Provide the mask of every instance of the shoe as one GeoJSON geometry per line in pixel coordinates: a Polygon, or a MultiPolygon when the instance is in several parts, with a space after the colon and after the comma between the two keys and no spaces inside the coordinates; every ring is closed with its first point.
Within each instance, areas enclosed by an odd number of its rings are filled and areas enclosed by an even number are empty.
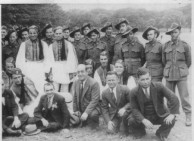
{"type": "Polygon", "coordinates": [[[191,126],[192,124],[191,120],[191,116],[186,116],[186,120],[185,125],[187,126],[191,126]]]}
{"type": "Polygon", "coordinates": [[[168,141],[168,139],[167,138],[160,135],[161,134],[156,133],[156,135],[160,140],[161,141],[168,141]]]}
{"type": "Polygon", "coordinates": [[[20,130],[12,130],[11,128],[7,128],[9,129],[6,129],[6,132],[8,136],[21,136],[22,131],[20,130]]]}

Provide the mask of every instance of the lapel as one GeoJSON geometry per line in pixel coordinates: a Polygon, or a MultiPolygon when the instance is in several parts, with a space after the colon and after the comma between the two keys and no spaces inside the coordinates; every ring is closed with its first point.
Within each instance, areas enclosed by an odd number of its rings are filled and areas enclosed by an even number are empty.
{"type": "Polygon", "coordinates": [[[137,96],[138,102],[140,106],[140,110],[144,113],[144,96],[143,98],[144,93],[141,87],[139,85],[138,87],[138,91],[137,96]]]}
{"type": "Polygon", "coordinates": [[[45,95],[43,102],[43,107],[45,110],[46,112],[48,109],[48,104],[47,95],[45,95]]]}
{"type": "Polygon", "coordinates": [[[116,92],[117,100],[117,104],[118,106],[120,104],[121,94],[122,96],[121,87],[119,84],[116,88],[116,92]]]}
{"type": "Polygon", "coordinates": [[[81,100],[83,101],[83,99],[89,87],[89,79],[91,78],[87,77],[87,79],[84,85],[83,92],[81,100]]]}
{"type": "MultiPolygon", "coordinates": [[[[77,101],[78,103],[81,101],[79,100],[80,98],[79,97],[80,97],[80,93],[79,93],[80,92],[80,83],[79,80],[76,83],[78,84],[76,86],[77,101]]],[[[78,105],[80,105],[78,104],[78,105]]]]}
{"type": "Polygon", "coordinates": [[[157,98],[157,91],[154,85],[152,84],[154,83],[151,83],[150,88],[150,95],[153,101],[153,103],[156,111],[157,107],[157,101],[158,103],[157,98]]]}

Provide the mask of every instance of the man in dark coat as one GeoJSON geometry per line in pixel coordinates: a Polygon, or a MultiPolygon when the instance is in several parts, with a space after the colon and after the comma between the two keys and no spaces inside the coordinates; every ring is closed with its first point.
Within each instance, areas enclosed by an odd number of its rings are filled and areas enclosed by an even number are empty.
{"type": "Polygon", "coordinates": [[[11,90],[5,89],[4,79],[3,81],[2,79],[2,121],[3,135],[9,135],[16,136],[20,136],[22,131],[21,132],[22,127],[26,124],[29,116],[25,113],[20,113],[19,115],[19,111],[17,103],[16,104],[14,95],[11,90]]]}
{"type": "Polygon", "coordinates": [[[108,126],[108,133],[115,133],[118,131],[121,124],[122,123],[124,129],[124,133],[126,134],[128,133],[127,118],[128,116],[131,112],[129,99],[130,91],[127,87],[128,86],[120,85],[118,84],[119,80],[116,72],[110,71],[107,74],[107,78],[106,78],[109,88],[105,89],[102,93],[102,105],[101,103],[102,112],[104,119],[108,126]]]}
{"type": "Polygon", "coordinates": [[[79,80],[75,81],[73,99],[73,105],[74,115],[78,116],[81,120],[83,125],[89,124],[92,129],[97,128],[99,124],[99,118],[100,110],[98,102],[99,102],[100,96],[100,90],[98,82],[96,81],[92,78],[88,76],[86,70],[86,66],[82,64],[81,63],[78,67],[77,71],[78,79],[79,80]]]}
{"type": "Polygon", "coordinates": [[[129,118],[129,127],[130,125],[135,136],[139,138],[146,134],[145,128],[152,129],[153,125],[157,124],[161,125],[156,132],[156,136],[162,141],[166,141],[169,134],[175,123],[175,119],[177,115],[178,113],[179,115],[179,101],[176,95],[170,90],[161,83],[159,82],[151,82],[151,78],[149,70],[146,68],[140,68],[137,70],[137,74],[138,82],[139,86],[138,86],[131,91],[131,99],[130,99],[132,111],[133,116],[129,118]],[[165,97],[170,104],[170,106],[168,110],[164,104],[164,99],[165,97]]]}
{"type": "Polygon", "coordinates": [[[52,83],[47,83],[44,85],[44,89],[46,94],[41,97],[38,106],[35,108],[34,113],[34,118],[27,122],[30,123],[36,123],[37,127],[41,129],[43,131],[55,131],[60,129],[67,128],[69,127],[70,119],[70,114],[67,108],[67,106],[65,102],[65,98],[55,93],[54,92],[54,87],[52,83]]]}

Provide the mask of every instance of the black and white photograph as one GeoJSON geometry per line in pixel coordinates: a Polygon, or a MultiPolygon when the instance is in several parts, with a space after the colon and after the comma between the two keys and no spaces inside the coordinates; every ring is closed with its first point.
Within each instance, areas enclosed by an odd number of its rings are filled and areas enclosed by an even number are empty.
{"type": "Polygon", "coordinates": [[[192,114],[193,108],[192,95],[194,91],[193,84],[193,58],[194,52],[192,48],[194,44],[193,29],[194,13],[192,0],[122,0],[118,1],[114,0],[107,1],[101,0],[66,0],[62,1],[56,0],[27,1],[21,0],[0,1],[1,34],[1,98],[2,104],[0,117],[2,129],[1,140],[6,141],[126,141],[192,141],[192,114]]]}

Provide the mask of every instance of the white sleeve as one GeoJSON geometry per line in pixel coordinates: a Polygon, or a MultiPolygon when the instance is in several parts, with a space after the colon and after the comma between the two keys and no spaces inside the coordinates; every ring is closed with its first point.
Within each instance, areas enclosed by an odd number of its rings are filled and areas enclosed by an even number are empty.
{"type": "Polygon", "coordinates": [[[94,78],[98,83],[100,87],[100,94],[101,94],[104,88],[104,86],[103,86],[99,75],[97,71],[97,69],[94,74],[94,78]]]}
{"type": "Polygon", "coordinates": [[[129,76],[127,84],[127,86],[130,90],[136,87],[137,85],[133,76],[129,76]]]}
{"type": "Polygon", "coordinates": [[[24,74],[25,74],[24,69],[25,71],[25,65],[26,61],[25,54],[25,42],[23,42],[20,46],[16,59],[16,67],[21,69],[23,73],[24,74]]]}

